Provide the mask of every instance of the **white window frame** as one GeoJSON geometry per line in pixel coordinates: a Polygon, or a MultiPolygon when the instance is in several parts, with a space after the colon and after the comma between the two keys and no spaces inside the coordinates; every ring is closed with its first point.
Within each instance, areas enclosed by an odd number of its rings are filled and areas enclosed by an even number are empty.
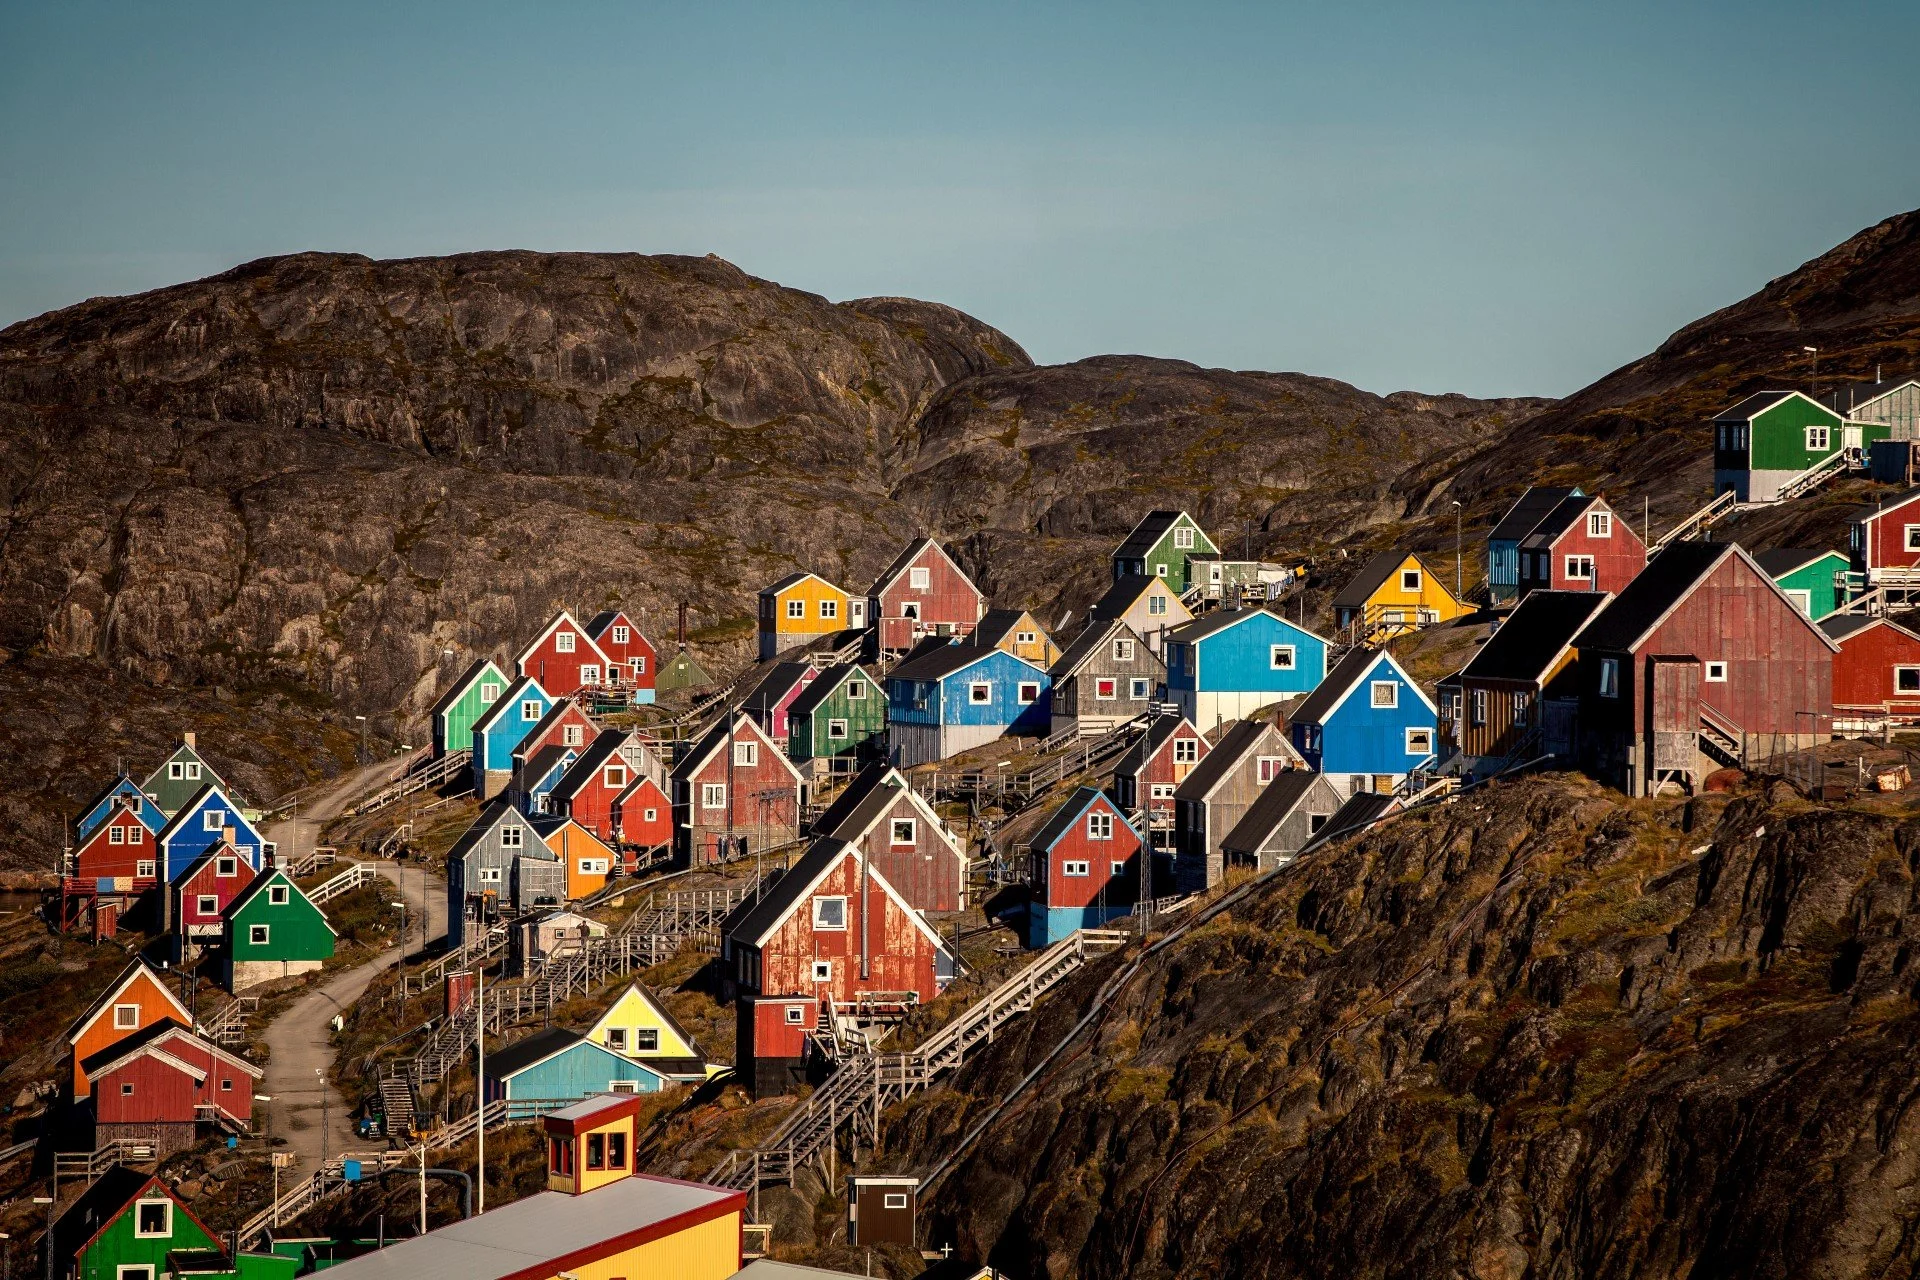
{"type": "Polygon", "coordinates": [[[889,843],[893,845],[917,845],[917,820],[913,818],[896,818],[889,821],[889,843]]]}
{"type": "Polygon", "coordinates": [[[606,766],[603,771],[603,783],[607,788],[624,790],[629,781],[625,764],[606,766]]]}
{"type": "Polygon", "coordinates": [[[139,1029],[140,1006],[138,1003],[120,1003],[113,1006],[113,1029],[118,1030],[139,1029]]]}
{"type": "Polygon", "coordinates": [[[126,829],[117,823],[109,825],[108,840],[109,845],[124,845],[126,841],[126,829]]]}
{"type": "Polygon", "coordinates": [[[290,887],[283,884],[275,884],[268,887],[268,897],[269,905],[282,906],[290,904],[290,887]]]}
{"type": "Polygon", "coordinates": [[[517,825],[508,825],[500,829],[499,836],[500,848],[517,850],[525,847],[523,840],[523,828],[517,825]]]}
{"type": "Polygon", "coordinates": [[[1824,425],[1814,424],[1804,427],[1805,449],[1810,452],[1825,452],[1831,448],[1831,427],[1824,425]]]}
{"type": "Polygon", "coordinates": [[[726,783],[702,783],[701,806],[703,810],[724,810],[726,806],[726,783]]]}
{"type": "Polygon", "coordinates": [[[1575,554],[1567,554],[1564,559],[1565,578],[1575,581],[1591,581],[1595,572],[1595,560],[1591,555],[1575,554]]]}
{"type": "Polygon", "coordinates": [[[640,1083],[636,1080],[609,1080],[607,1092],[625,1094],[636,1094],[640,1092],[640,1083]]]}
{"type": "Polygon", "coordinates": [[[848,927],[848,899],[843,895],[823,895],[814,897],[811,902],[813,927],[816,931],[831,932],[845,932],[848,927]],[[829,910],[837,911],[839,923],[831,923],[826,917],[829,910]]]}
{"type": "Polygon", "coordinates": [[[497,701],[502,691],[499,683],[489,682],[483,682],[480,686],[480,697],[483,704],[490,704],[497,701]]]}
{"type": "Polygon", "coordinates": [[[1711,683],[1727,683],[1729,676],[1729,663],[1725,660],[1709,660],[1704,663],[1703,674],[1703,681],[1711,683]]]}
{"type": "Polygon", "coordinates": [[[1902,664],[1894,666],[1894,691],[1896,695],[1903,694],[1920,694],[1920,666],[1902,664]],[[1901,681],[1904,674],[1910,674],[1913,678],[1912,688],[1903,688],[1901,681]]]}
{"type": "Polygon", "coordinates": [[[235,878],[239,873],[239,859],[234,856],[228,855],[215,858],[215,872],[216,878],[235,878]]]}
{"type": "Polygon", "coordinates": [[[1620,697],[1619,669],[1619,659],[1610,657],[1602,657],[1600,661],[1598,676],[1598,694],[1603,697],[1616,698],[1620,697]]]}
{"type": "Polygon", "coordinates": [[[1147,701],[1151,696],[1150,680],[1146,677],[1131,677],[1129,681],[1129,701],[1147,701]]]}
{"type": "Polygon", "coordinates": [[[584,726],[576,724],[567,724],[562,726],[562,746],[577,746],[584,745],[584,726]]]}
{"type": "Polygon", "coordinates": [[[785,1023],[789,1025],[804,1025],[804,1007],[797,1005],[786,1005],[783,1009],[785,1023]]]}
{"type": "Polygon", "coordinates": [[[544,716],[544,710],[541,703],[534,699],[524,699],[521,704],[521,718],[523,723],[536,723],[544,716]]]}
{"type": "Polygon", "coordinates": [[[1802,614],[1811,617],[1811,601],[1812,593],[1810,589],[1783,589],[1783,592],[1802,614]]]}
{"type": "Polygon", "coordinates": [[[606,1031],[606,1047],[611,1051],[622,1053],[627,1052],[627,1029],[623,1027],[609,1027],[606,1031]]]}
{"type": "Polygon", "coordinates": [[[1433,754],[1433,729],[1425,727],[1408,727],[1405,731],[1405,747],[1407,755],[1423,757],[1433,754]]]}
{"type": "Polygon", "coordinates": [[[248,925],[248,945],[253,946],[268,945],[270,941],[270,925],[256,923],[248,925]]]}
{"type": "Polygon", "coordinates": [[[1083,860],[1070,860],[1062,862],[1062,878],[1085,878],[1090,876],[1090,862],[1083,860]]]}
{"type": "Polygon", "coordinates": [[[1271,644],[1270,649],[1270,669],[1288,671],[1296,669],[1297,657],[1297,646],[1290,644],[1271,644]]]}
{"type": "Polygon", "coordinates": [[[823,619],[838,619],[838,600],[823,598],[819,603],[819,616],[823,619]]]}
{"type": "Polygon", "coordinates": [[[849,681],[846,687],[846,696],[849,701],[855,701],[866,700],[868,695],[868,687],[865,681],[857,678],[849,681]]]}
{"type": "Polygon", "coordinates": [[[167,1238],[172,1236],[174,1205],[170,1198],[149,1198],[136,1199],[135,1210],[134,1233],[136,1238],[147,1239],[167,1238]],[[164,1224],[162,1229],[155,1231],[145,1230],[143,1223],[143,1210],[154,1205],[162,1206],[164,1210],[164,1224]]]}
{"type": "Polygon", "coordinates": [[[806,603],[804,599],[793,599],[786,602],[785,617],[790,620],[803,620],[806,615],[806,603]]]}
{"type": "Polygon", "coordinates": [[[628,661],[630,668],[636,676],[647,674],[647,660],[645,655],[630,657],[628,661]]]}
{"type": "Polygon", "coordinates": [[[1022,706],[1032,705],[1038,701],[1041,687],[1038,681],[1022,681],[1017,684],[1017,703],[1022,706]]]}
{"type": "Polygon", "coordinates": [[[650,1027],[635,1027],[634,1032],[634,1053],[658,1053],[660,1045],[659,1029],[650,1027]]]}
{"type": "Polygon", "coordinates": [[[903,1192],[883,1192],[883,1210],[905,1210],[908,1206],[908,1195],[903,1192]]]}
{"type": "Polygon", "coordinates": [[[1123,877],[1127,872],[1127,865],[1125,860],[1110,860],[1110,877],[1123,877]]]}
{"type": "Polygon", "coordinates": [[[733,745],[733,762],[735,767],[752,768],[758,766],[758,742],[751,740],[742,741],[736,740],[733,745]]]}
{"type": "Polygon", "coordinates": [[[600,669],[597,663],[591,664],[581,664],[578,669],[579,673],[579,683],[584,686],[597,686],[600,682],[600,669]]]}
{"type": "Polygon", "coordinates": [[[909,579],[908,584],[910,589],[921,590],[929,589],[931,584],[930,568],[923,566],[915,566],[908,569],[909,579]]]}
{"type": "Polygon", "coordinates": [[[1155,576],[1161,578],[1165,578],[1169,576],[1169,568],[1165,563],[1155,565],[1155,576]]]}
{"type": "Polygon", "coordinates": [[[817,983],[832,982],[832,962],[828,960],[821,960],[817,959],[812,962],[812,980],[817,983]]]}
{"type": "Polygon", "coordinates": [[[1486,725],[1488,716],[1488,691],[1479,687],[1472,691],[1470,706],[1471,710],[1470,726],[1477,727],[1486,725]]]}
{"type": "Polygon", "coordinates": [[[612,643],[623,646],[629,643],[630,637],[630,631],[628,627],[623,625],[616,625],[611,628],[611,635],[612,643]]]}
{"type": "Polygon", "coordinates": [[[1397,709],[1399,705],[1399,682],[1394,680],[1377,681],[1371,681],[1370,698],[1370,706],[1375,709],[1397,709]],[[1381,699],[1385,691],[1385,701],[1381,699]]]}
{"type": "Polygon", "coordinates": [[[178,761],[170,761],[168,768],[169,780],[183,780],[185,776],[184,762],[178,761]]]}
{"type": "Polygon", "coordinates": [[[1911,552],[1920,552],[1920,524],[1909,524],[1904,526],[1904,549],[1911,552]]]}
{"type": "Polygon", "coordinates": [[[1015,633],[1015,643],[1019,645],[1032,645],[1038,642],[1037,633],[1032,631],[1020,631],[1015,633]]]}
{"type": "Polygon", "coordinates": [[[1200,757],[1198,739],[1194,737],[1178,737],[1173,741],[1173,759],[1175,764],[1196,764],[1200,757]]]}
{"type": "Polygon", "coordinates": [[[1114,837],[1114,829],[1113,814],[1103,811],[1095,811],[1087,815],[1087,839],[1093,840],[1111,841],[1114,837]]]}
{"type": "Polygon", "coordinates": [[[1150,783],[1150,798],[1155,800],[1172,799],[1177,789],[1176,783],[1150,783]]]}
{"type": "Polygon", "coordinates": [[[220,832],[225,826],[225,816],[220,810],[208,810],[203,812],[203,832],[220,832]]]}
{"type": "Polygon", "coordinates": [[[1280,756],[1261,756],[1256,758],[1256,777],[1261,784],[1268,784],[1285,772],[1286,759],[1280,756]]]}
{"type": "Polygon", "coordinates": [[[850,735],[849,723],[846,719],[830,718],[827,722],[827,731],[826,736],[829,741],[847,741],[850,735]]]}
{"type": "Polygon", "coordinates": [[[604,875],[609,872],[610,864],[609,860],[604,858],[579,858],[578,863],[578,873],[584,876],[599,875],[604,875]]]}
{"type": "Polygon", "coordinates": [[[1418,593],[1422,592],[1423,572],[1417,568],[1400,570],[1400,590],[1404,592],[1418,593]]]}
{"type": "Polygon", "coordinates": [[[145,878],[154,878],[157,874],[157,860],[153,859],[136,860],[136,877],[145,878]]]}
{"type": "Polygon", "coordinates": [[[1587,535],[1592,538],[1605,539],[1611,539],[1612,521],[1611,512],[1599,511],[1588,512],[1587,519],[1587,535]]]}
{"type": "Polygon", "coordinates": [[[1118,699],[1118,678],[1110,676],[1100,676],[1095,678],[1094,685],[1094,696],[1096,701],[1113,701],[1118,699]]]}
{"type": "Polygon", "coordinates": [[[196,914],[204,916],[219,915],[218,895],[202,894],[196,896],[196,914]]]}
{"type": "Polygon", "coordinates": [[[984,681],[969,682],[968,693],[968,705],[990,705],[992,701],[992,683],[984,681]]]}
{"type": "Polygon", "coordinates": [[[571,653],[576,652],[576,637],[570,630],[562,630],[555,633],[554,638],[556,653],[571,653]]]}
{"type": "Polygon", "coordinates": [[[1113,660],[1119,662],[1131,662],[1135,660],[1135,641],[1125,637],[1115,639],[1112,643],[1113,660]]]}
{"type": "Polygon", "coordinates": [[[504,879],[503,868],[492,866],[479,868],[479,882],[483,884],[492,884],[502,883],[504,879]]]}

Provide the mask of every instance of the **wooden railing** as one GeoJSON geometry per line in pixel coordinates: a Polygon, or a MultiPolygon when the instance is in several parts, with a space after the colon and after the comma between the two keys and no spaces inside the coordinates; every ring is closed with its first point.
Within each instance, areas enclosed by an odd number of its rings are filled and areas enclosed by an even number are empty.
{"type": "Polygon", "coordinates": [[[216,1043],[224,1045],[242,1043],[245,1038],[245,1018],[259,1007],[259,998],[252,996],[239,996],[197,1027],[201,1034],[216,1043]]]}
{"type": "Polygon", "coordinates": [[[1658,550],[1675,541],[1682,540],[1707,527],[1722,516],[1730,513],[1738,504],[1734,490],[1729,489],[1717,495],[1709,502],[1689,515],[1652,543],[1650,550],[1658,550]]]}
{"type": "Polygon", "coordinates": [[[379,879],[379,874],[372,863],[353,863],[326,881],[307,892],[306,896],[317,906],[379,879]]]}
{"type": "Polygon", "coordinates": [[[471,749],[460,749],[435,758],[418,760],[397,780],[369,796],[347,810],[346,816],[353,817],[376,811],[409,796],[443,784],[471,766],[471,749]]]}

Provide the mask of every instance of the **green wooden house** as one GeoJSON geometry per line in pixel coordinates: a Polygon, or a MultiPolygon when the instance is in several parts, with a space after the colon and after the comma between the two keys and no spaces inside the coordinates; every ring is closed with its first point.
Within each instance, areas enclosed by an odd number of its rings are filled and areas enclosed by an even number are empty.
{"type": "Polygon", "coordinates": [[[512,682],[491,658],[482,658],[473,663],[450,687],[432,709],[433,754],[437,758],[450,752],[470,748],[474,724],[512,682]]]}
{"type": "Polygon", "coordinates": [[[1851,568],[1846,554],[1831,550],[1786,548],[1759,553],[1753,558],[1793,602],[1816,623],[1836,612],[1844,602],[1835,577],[1851,568]]]}
{"type": "Polygon", "coordinates": [[[223,952],[228,989],[235,993],[261,983],[319,969],[334,954],[336,935],[321,909],[306,896],[283,869],[265,868],[231,901],[223,914],[223,952]]]}
{"type": "Polygon", "coordinates": [[[91,1185],[56,1222],[53,1233],[53,1271],[60,1280],[157,1280],[174,1274],[168,1255],[190,1255],[221,1251],[215,1236],[158,1177],[117,1164],[91,1185]]]}
{"type": "Polygon", "coordinates": [[[862,762],[881,756],[887,727],[887,699],[883,688],[857,664],[844,664],[824,670],[798,697],[788,710],[788,755],[802,770],[820,774],[835,771],[852,772],[862,762]]]}
{"type": "Polygon", "coordinates": [[[1164,578],[1176,594],[1184,594],[1193,582],[1189,561],[1196,555],[1218,556],[1221,550],[1186,512],[1174,510],[1154,510],[1145,516],[1112,555],[1112,571],[1115,582],[1128,575],[1164,578]]]}
{"type": "Polygon", "coordinates": [[[1750,395],[1714,417],[1714,490],[1717,495],[1731,490],[1740,502],[1765,503],[1779,500],[1783,488],[1806,471],[1846,449],[1863,449],[1871,442],[1888,438],[1892,429],[1884,424],[1850,422],[1832,409],[1797,391],[1763,391],[1750,395]]]}
{"type": "Polygon", "coordinates": [[[232,795],[231,789],[198,752],[196,734],[187,731],[178,747],[141,783],[141,789],[169,819],[197,796],[202,788],[210,784],[220,789],[223,794],[232,795]]]}
{"type": "Polygon", "coordinates": [[[673,690],[702,688],[713,684],[712,678],[694,659],[687,649],[683,647],[667,662],[659,670],[656,686],[658,693],[664,693],[673,690]]]}

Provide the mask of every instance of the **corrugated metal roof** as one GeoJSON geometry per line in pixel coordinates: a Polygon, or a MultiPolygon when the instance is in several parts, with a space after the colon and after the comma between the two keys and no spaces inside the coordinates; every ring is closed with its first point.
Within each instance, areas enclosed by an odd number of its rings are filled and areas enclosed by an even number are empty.
{"type": "Polygon", "coordinates": [[[1204,799],[1272,727],[1268,721],[1235,721],[1214,748],[1204,756],[1177,788],[1175,798],[1204,799]]]}
{"type": "Polygon", "coordinates": [[[1409,556],[1406,551],[1390,550],[1375,556],[1360,571],[1335,597],[1332,603],[1335,608],[1363,608],[1374,593],[1409,556]]]}

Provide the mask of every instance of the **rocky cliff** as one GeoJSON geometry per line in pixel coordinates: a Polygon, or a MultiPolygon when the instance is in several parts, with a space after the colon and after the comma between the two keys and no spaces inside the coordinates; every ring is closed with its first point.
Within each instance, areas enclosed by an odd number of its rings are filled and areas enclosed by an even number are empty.
{"type": "MultiPolygon", "coordinates": [[[[1912,955],[1920,826],[1905,812],[1835,811],[1762,795],[1628,804],[1575,778],[1547,778],[1501,787],[1309,856],[1250,899],[1155,956],[1102,1008],[1092,1029],[992,1125],[932,1198],[930,1234],[1019,1277],[1202,1276],[1905,1276],[1920,1257],[1920,1116],[1911,1066],[1920,1038],[1912,955]]],[[[896,1112],[880,1166],[927,1169],[1071,1028],[1117,959],[1010,1027],[957,1081],[896,1112]]]]}

